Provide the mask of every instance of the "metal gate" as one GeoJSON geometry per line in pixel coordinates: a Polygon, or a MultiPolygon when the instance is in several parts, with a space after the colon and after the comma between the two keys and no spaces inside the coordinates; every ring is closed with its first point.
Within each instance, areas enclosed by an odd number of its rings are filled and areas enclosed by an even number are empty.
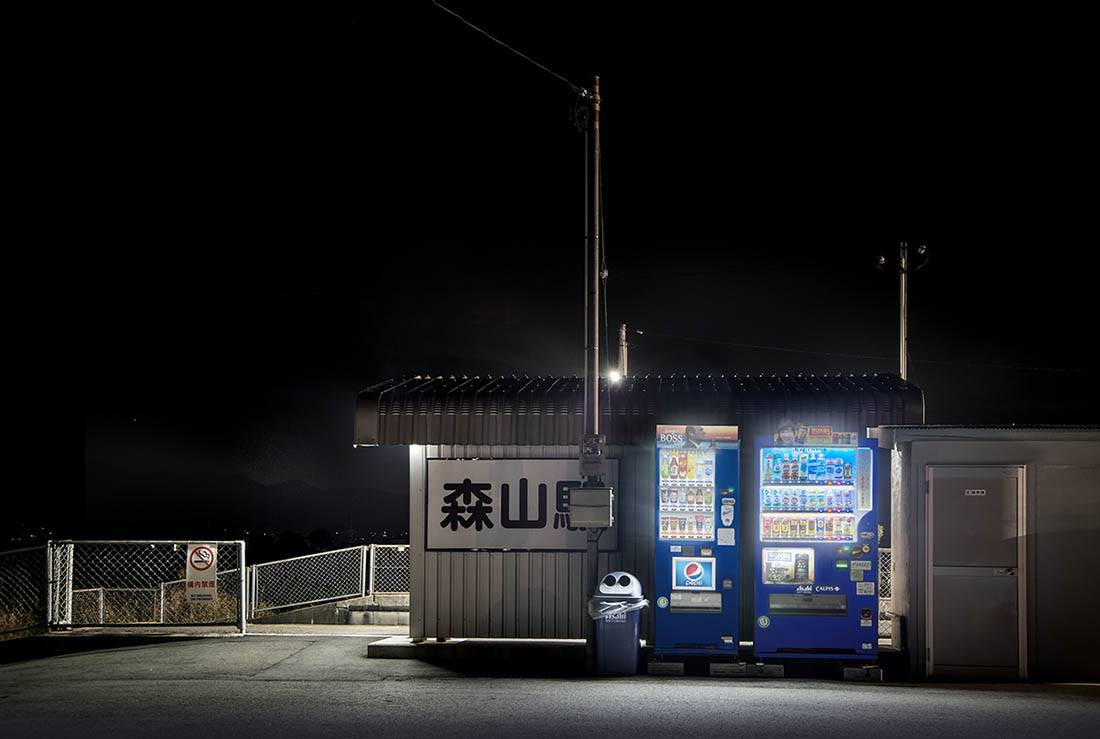
{"type": "Polygon", "coordinates": [[[109,541],[71,540],[52,542],[48,544],[49,580],[46,590],[48,621],[50,627],[167,627],[236,626],[243,634],[246,621],[245,544],[241,541],[201,542],[217,546],[216,592],[213,603],[189,602],[186,584],[186,561],[188,545],[199,542],[177,541],[109,541]]]}

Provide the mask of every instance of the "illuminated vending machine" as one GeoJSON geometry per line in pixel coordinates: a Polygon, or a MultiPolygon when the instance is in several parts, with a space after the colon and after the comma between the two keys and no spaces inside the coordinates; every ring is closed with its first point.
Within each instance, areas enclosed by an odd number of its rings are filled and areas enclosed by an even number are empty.
{"type": "Polygon", "coordinates": [[[739,598],[738,575],[739,444],[736,426],[661,425],[657,427],[657,500],[655,561],[656,629],[655,654],[737,654],[739,646],[738,629],[739,598]]]}
{"type": "Polygon", "coordinates": [[[833,433],[830,427],[802,427],[790,446],[777,442],[780,436],[757,438],[759,522],[756,563],[754,646],[757,658],[874,659],[877,654],[877,524],[874,503],[873,445],[852,433],[833,433]]]}

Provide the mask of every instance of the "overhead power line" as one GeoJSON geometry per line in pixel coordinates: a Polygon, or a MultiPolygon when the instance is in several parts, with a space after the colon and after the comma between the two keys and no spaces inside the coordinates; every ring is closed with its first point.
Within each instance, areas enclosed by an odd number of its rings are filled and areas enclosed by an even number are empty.
{"type": "MultiPolygon", "coordinates": [[[[762,351],[784,352],[813,355],[861,359],[888,362],[896,362],[895,357],[809,350],[765,345],[759,345],[678,335],[644,330],[635,330],[638,335],[664,338],[762,351]]],[[[914,359],[913,362],[923,364],[933,364],[1024,371],[1081,374],[1100,374],[1099,370],[994,364],[925,359],[914,359]]]]}
{"type": "Polygon", "coordinates": [[[437,0],[433,0],[433,4],[445,12],[455,17],[469,27],[485,36],[489,39],[565,83],[576,93],[580,95],[588,95],[587,90],[573,83],[568,79],[507,44],[464,18],[457,13],[440,4],[437,0]]]}

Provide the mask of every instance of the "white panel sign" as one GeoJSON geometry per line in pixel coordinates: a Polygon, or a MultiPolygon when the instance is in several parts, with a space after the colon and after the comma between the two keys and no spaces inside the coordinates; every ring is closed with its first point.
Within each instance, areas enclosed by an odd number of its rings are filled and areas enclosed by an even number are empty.
{"type": "Polygon", "coordinates": [[[186,573],[186,584],[187,602],[192,603],[215,603],[217,599],[217,544],[189,544],[187,550],[186,573]]]}
{"type": "MultiPolygon", "coordinates": [[[[586,529],[572,527],[569,520],[568,489],[581,486],[577,459],[531,460],[427,460],[427,549],[586,550],[586,529]]],[[[608,474],[604,480],[605,485],[615,488],[614,516],[618,516],[618,460],[608,460],[608,474]]],[[[617,549],[616,527],[604,531],[600,539],[600,550],[617,549]]]]}

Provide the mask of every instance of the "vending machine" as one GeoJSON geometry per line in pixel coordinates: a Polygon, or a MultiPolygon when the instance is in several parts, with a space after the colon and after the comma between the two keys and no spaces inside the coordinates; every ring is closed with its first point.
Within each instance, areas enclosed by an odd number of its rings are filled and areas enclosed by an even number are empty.
{"type": "Polygon", "coordinates": [[[739,446],[736,426],[661,425],[657,427],[657,499],[655,563],[655,655],[723,654],[736,655],[739,648],[738,625],[740,590],[738,586],[739,446]]]}
{"type": "Polygon", "coordinates": [[[756,446],[759,469],[757,491],[759,526],[756,544],[754,645],[757,658],[792,658],[869,659],[877,656],[877,526],[874,497],[873,443],[852,433],[833,433],[829,427],[810,427],[818,433],[801,434],[794,443],[782,444],[777,437],[759,437],[756,446]]]}

